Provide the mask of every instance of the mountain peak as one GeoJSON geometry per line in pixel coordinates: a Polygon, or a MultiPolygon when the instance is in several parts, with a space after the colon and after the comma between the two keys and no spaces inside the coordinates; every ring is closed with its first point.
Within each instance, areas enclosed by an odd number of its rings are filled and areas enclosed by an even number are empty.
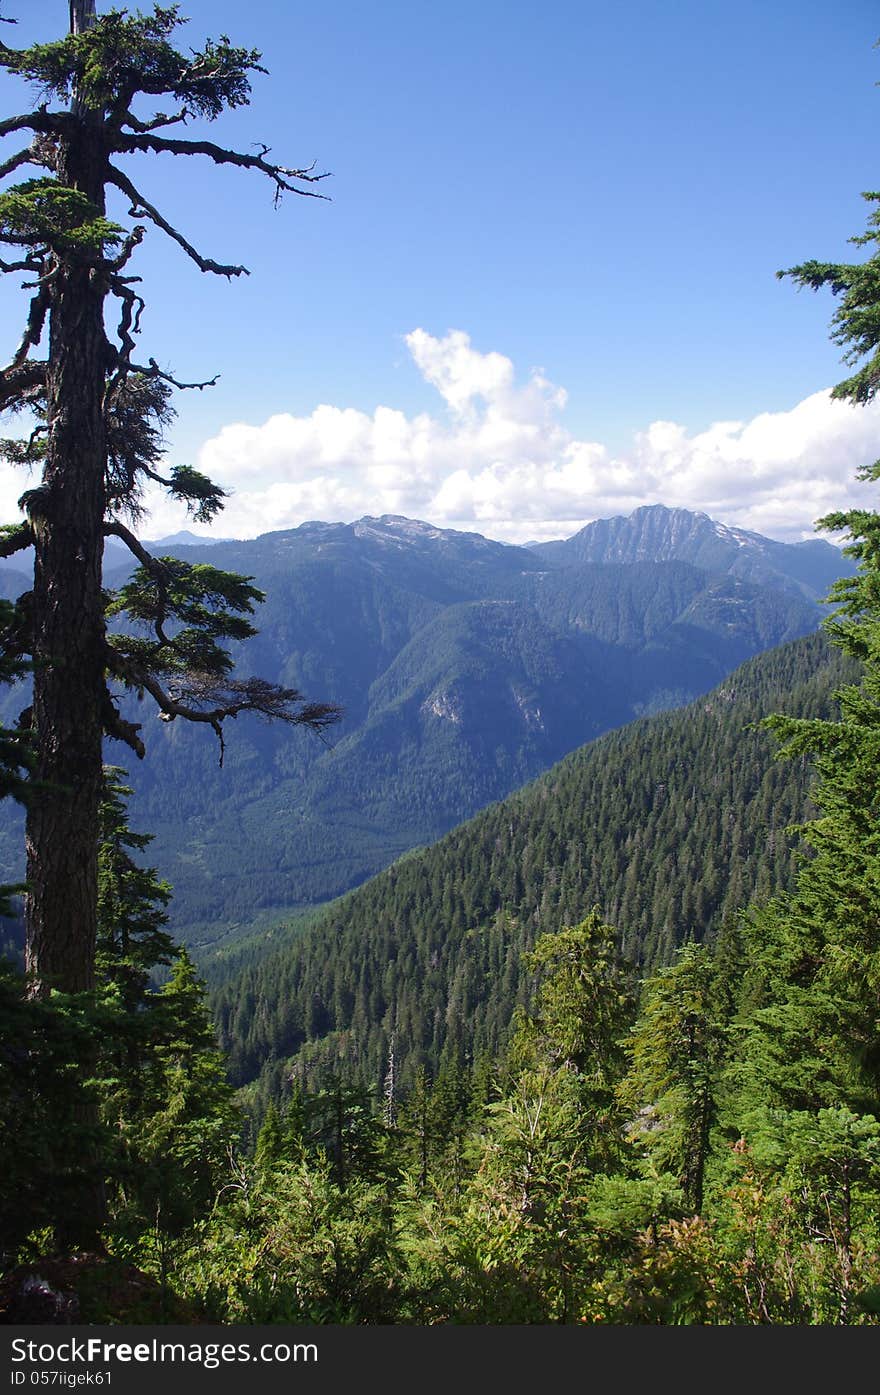
{"type": "Polygon", "coordinates": [[[555,567],[590,564],[683,561],[708,572],[733,574],[743,579],[764,583],[768,582],[814,599],[824,595],[832,581],[849,569],[839,550],[821,539],[807,545],[782,543],[744,529],[718,522],[705,513],[657,503],[639,507],[629,515],[595,520],[568,539],[534,546],[530,549],[555,567]]]}
{"type": "Polygon", "coordinates": [[[151,548],[174,546],[191,546],[195,547],[212,546],[233,541],[233,539],[208,535],[197,535],[189,530],[185,529],[155,540],[149,540],[146,545],[151,548]]]}
{"type": "MultiPolygon", "coordinates": [[[[694,534],[710,531],[717,537],[736,541],[738,546],[769,544],[773,541],[757,533],[720,522],[704,512],[680,507],[670,507],[661,503],[639,506],[628,516],[619,516],[609,520],[597,520],[596,522],[620,523],[634,529],[648,527],[665,527],[671,532],[694,534]]],[[[589,529],[596,524],[588,524],[589,529]]]]}
{"type": "Polygon", "coordinates": [[[370,537],[382,540],[393,540],[403,543],[414,543],[425,540],[432,540],[442,537],[445,531],[423,521],[410,519],[401,515],[385,514],[379,517],[365,516],[354,522],[351,526],[356,537],[370,537]]]}
{"type": "Polygon", "coordinates": [[[365,516],[350,525],[356,537],[368,537],[410,545],[426,542],[441,542],[449,544],[465,542],[471,545],[497,548],[509,546],[487,538],[479,533],[439,527],[428,522],[394,514],[385,514],[379,517],[365,516]]]}

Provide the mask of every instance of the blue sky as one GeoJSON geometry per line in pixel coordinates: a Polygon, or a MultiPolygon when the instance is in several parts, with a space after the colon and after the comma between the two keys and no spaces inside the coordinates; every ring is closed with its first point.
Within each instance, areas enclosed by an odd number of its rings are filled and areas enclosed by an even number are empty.
{"type": "MultiPolygon", "coordinates": [[[[846,240],[865,226],[862,191],[879,185],[875,137],[880,106],[877,10],[868,0],[629,3],[423,0],[326,0],[320,5],[190,0],[184,44],[221,32],[262,50],[272,76],[255,78],[252,106],[215,124],[211,137],[243,148],[264,139],[280,161],[329,169],[328,203],[290,197],[275,211],[265,181],[199,161],[143,158],[126,166],[137,184],[208,256],[247,263],[253,275],[232,284],[202,274],[152,230],[136,266],[148,287],[143,349],[184,378],[223,375],[213,391],[182,397],[169,454],[207,467],[235,491],[218,531],[243,535],[321,518],[396,511],[515,540],[569,534],[589,519],[658,500],[695,507],[779,537],[807,536],[816,514],[858,497],[850,482],[855,464],[879,454],[880,416],[829,403],[823,392],[843,374],[826,330],[833,303],[776,281],[775,270],[811,256],[856,257],[846,240]]],[[[5,0],[4,13],[20,16],[10,42],[52,37],[67,18],[65,0],[5,0]]],[[[0,326],[11,350],[20,332],[23,298],[8,283],[0,289],[0,326]]],[[[171,531],[186,521],[161,506],[148,531],[171,531]]],[[[21,96],[7,79],[0,88],[4,114],[21,108],[21,96]]]]}

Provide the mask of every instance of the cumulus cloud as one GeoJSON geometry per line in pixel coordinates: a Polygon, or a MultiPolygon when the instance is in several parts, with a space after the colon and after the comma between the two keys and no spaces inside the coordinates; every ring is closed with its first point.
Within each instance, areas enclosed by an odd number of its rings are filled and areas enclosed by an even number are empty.
{"type": "MultiPolygon", "coordinates": [[[[859,408],[832,400],[828,391],[817,392],[788,410],[762,413],[749,421],[722,421],[697,434],[672,421],[655,421],[636,433],[629,448],[613,454],[600,442],[577,439],[564,425],[566,393],[535,369],[521,382],[510,359],[498,352],[480,353],[461,329],[439,338],[416,328],[405,339],[414,364],[443,401],[437,412],[412,415],[380,405],[371,414],[345,407],[319,404],[309,416],[275,415],[261,425],[230,424],[202,447],[198,466],[233,491],[221,524],[223,534],[245,537],[314,519],[350,521],[365,514],[398,513],[511,541],[567,536],[594,518],[626,513],[643,504],[656,502],[702,510],[722,521],[791,540],[812,535],[814,519],[831,509],[874,503],[871,489],[853,481],[856,467],[880,455],[880,404],[859,408]]],[[[181,521],[158,503],[150,532],[173,531],[181,521]]]]}
{"type": "Polygon", "coordinates": [[[510,395],[514,380],[514,366],[510,359],[496,352],[482,354],[472,348],[469,336],[462,331],[450,331],[443,340],[436,339],[420,328],[406,336],[406,342],[415,363],[427,382],[436,387],[452,410],[460,414],[470,405],[475,397],[481,397],[488,403],[510,395]]]}

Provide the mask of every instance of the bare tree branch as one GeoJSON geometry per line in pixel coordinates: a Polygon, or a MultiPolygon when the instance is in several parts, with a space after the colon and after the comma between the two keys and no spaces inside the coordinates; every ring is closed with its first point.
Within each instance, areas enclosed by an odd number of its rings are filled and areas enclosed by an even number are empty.
{"type": "Polygon", "coordinates": [[[47,424],[38,424],[32,431],[25,444],[19,439],[6,439],[0,440],[0,457],[14,464],[29,464],[37,460],[43,460],[45,455],[45,449],[35,453],[35,447],[39,438],[47,436],[48,430],[47,424]]]}
{"type": "Polygon", "coordinates": [[[22,289],[37,289],[43,286],[48,286],[58,278],[60,268],[57,262],[47,270],[48,248],[42,254],[42,259],[37,269],[40,274],[35,282],[22,282],[22,289]]]}
{"type": "Polygon", "coordinates": [[[251,274],[245,266],[227,266],[205,258],[187,241],[185,237],[168,222],[158,210],[143,197],[131,181],[119,170],[111,164],[108,168],[108,179],[131,200],[132,206],[129,213],[134,217],[146,217],[162,230],[179,245],[203,272],[208,272],[229,277],[251,274]]]}
{"type": "Polygon", "coordinates": [[[120,134],[117,144],[118,153],[139,151],[180,155],[204,155],[217,164],[231,164],[238,167],[257,170],[271,179],[276,186],[276,200],[282,191],[292,192],[301,196],[324,199],[328,196],[309,189],[303,189],[291,181],[296,180],[302,183],[316,183],[328,177],[330,172],[314,173],[315,164],[302,168],[292,168],[274,164],[264,159],[271,147],[261,146],[258,154],[252,155],[228,149],[213,142],[178,140],[155,136],[144,133],[132,135],[120,134]]]}
{"type": "Polygon", "coordinates": [[[104,536],[114,536],[118,538],[124,543],[139,562],[160,584],[165,577],[165,568],[162,562],[147,551],[136,536],[123,524],[117,520],[113,520],[104,524],[103,529],[104,536]]]}
{"type": "Polygon", "coordinates": [[[124,543],[156,583],[158,611],[153,627],[160,644],[166,647],[173,647],[173,640],[164,632],[164,624],[168,594],[168,576],[166,567],[160,559],[156,558],[146,550],[134,534],[117,519],[103,526],[104,536],[116,536],[124,543]]]}
{"type": "Polygon", "coordinates": [[[120,340],[127,349],[126,359],[130,356],[130,352],[134,347],[134,340],[130,335],[140,333],[140,320],[147,303],[121,279],[113,283],[114,294],[123,301],[123,311],[120,323],[120,340]]]}
{"type": "Polygon", "coordinates": [[[170,115],[158,113],[149,121],[143,122],[130,111],[126,111],[120,121],[120,126],[129,126],[136,132],[145,134],[160,128],[175,124],[186,123],[190,115],[189,111],[185,107],[179,111],[170,115]]]}
{"type": "Polygon", "coordinates": [[[127,264],[135,250],[142,241],[146,231],[141,224],[130,232],[125,239],[116,257],[105,261],[104,266],[108,272],[115,275],[127,264]]]}
{"type": "Polygon", "coordinates": [[[160,369],[154,358],[150,357],[147,367],[132,362],[129,366],[131,371],[138,373],[146,377],[158,378],[168,383],[179,390],[201,390],[205,388],[215,386],[219,380],[220,374],[216,374],[212,379],[199,382],[188,383],[177,380],[171,375],[160,369]]]}
{"type": "Polygon", "coordinates": [[[141,724],[131,723],[124,719],[108,694],[105,694],[105,700],[103,705],[102,718],[105,733],[109,736],[123,742],[142,760],[146,754],[146,748],[138,733],[141,729],[141,724]]]}
{"type": "Polygon", "coordinates": [[[25,453],[29,458],[35,444],[39,437],[48,435],[48,425],[44,424],[35,426],[29,437],[25,453]]]}
{"type": "MultiPolygon", "coordinates": [[[[131,354],[136,346],[133,335],[139,333],[141,316],[145,308],[145,301],[131,289],[125,278],[113,277],[110,282],[113,293],[123,302],[117,330],[121,350],[118,355],[116,370],[108,382],[104,394],[105,408],[112,399],[120,383],[131,369],[131,354]]],[[[137,281],[141,278],[130,278],[137,281]]]]}
{"type": "Polygon", "coordinates": [[[173,478],[166,477],[161,475],[156,471],[145,465],[141,467],[145,476],[166,488],[171,488],[174,483],[173,478]]]}
{"type": "Polygon", "coordinates": [[[114,287],[114,292],[123,303],[117,332],[122,350],[120,369],[108,386],[105,397],[111,394],[112,390],[117,384],[120,377],[126,372],[135,343],[132,333],[138,333],[141,315],[145,307],[145,301],[128,287],[121,284],[114,287]]]}

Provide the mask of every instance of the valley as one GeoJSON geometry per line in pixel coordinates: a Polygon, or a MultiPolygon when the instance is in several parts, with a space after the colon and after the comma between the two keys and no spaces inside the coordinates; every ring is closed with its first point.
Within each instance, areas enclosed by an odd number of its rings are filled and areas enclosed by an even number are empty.
{"type": "Polygon", "coordinates": [[[773,760],[773,740],[757,726],[768,714],[781,709],[800,717],[827,719],[835,713],[834,691],[858,674],[818,633],[760,655],[735,670],[720,686],[681,709],[640,719],[580,748],[534,782],[464,823],[428,849],[412,853],[322,912],[242,955],[206,960],[223,1046],[236,1084],[255,1083],[251,1093],[262,1105],[284,1097],[291,1072],[300,1069],[314,1082],[337,1075],[359,1079],[370,1092],[380,1089],[393,1037],[399,1083],[406,1090],[421,1066],[434,1078],[445,1062],[498,1056],[508,1038],[516,1008],[528,1002],[527,953],[538,937],[583,920],[594,906],[618,931],[621,952],[647,972],[659,970],[689,941],[712,943],[733,928],[743,907],[793,883],[798,862],[793,826],[811,817],[809,764],[773,760]]]}
{"type": "MultiPolygon", "coordinates": [[[[292,910],[312,908],[353,889],[413,847],[430,844],[483,807],[510,794],[582,744],[636,717],[690,702],[748,657],[816,629],[827,583],[850,564],[825,541],[786,546],[715,523],[706,516],[652,505],[626,519],[600,520],[564,543],[522,548],[391,516],[345,524],[309,523],[247,542],[159,543],[157,551],[251,575],[267,597],[257,614],[258,636],[232,649],[240,675],[257,674],[343,708],[343,720],[321,740],[243,715],[229,730],[223,769],[211,730],[166,723],[129,700],[126,713],[143,725],[148,754],[142,763],[110,741],[105,758],[123,765],[133,788],[132,821],[156,835],[150,855],[175,890],[171,910],[174,933],[203,955],[292,910]]],[[[20,816],[7,804],[0,829],[0,871],[11,880],[20,875],[20,816]]],[[[107,583],[117,587],[129,572],[116,547],[107,550],[107,583]]],[[[4,594],[17,595],[25,585],[10,561],[0,571],[4,594]]]]}

